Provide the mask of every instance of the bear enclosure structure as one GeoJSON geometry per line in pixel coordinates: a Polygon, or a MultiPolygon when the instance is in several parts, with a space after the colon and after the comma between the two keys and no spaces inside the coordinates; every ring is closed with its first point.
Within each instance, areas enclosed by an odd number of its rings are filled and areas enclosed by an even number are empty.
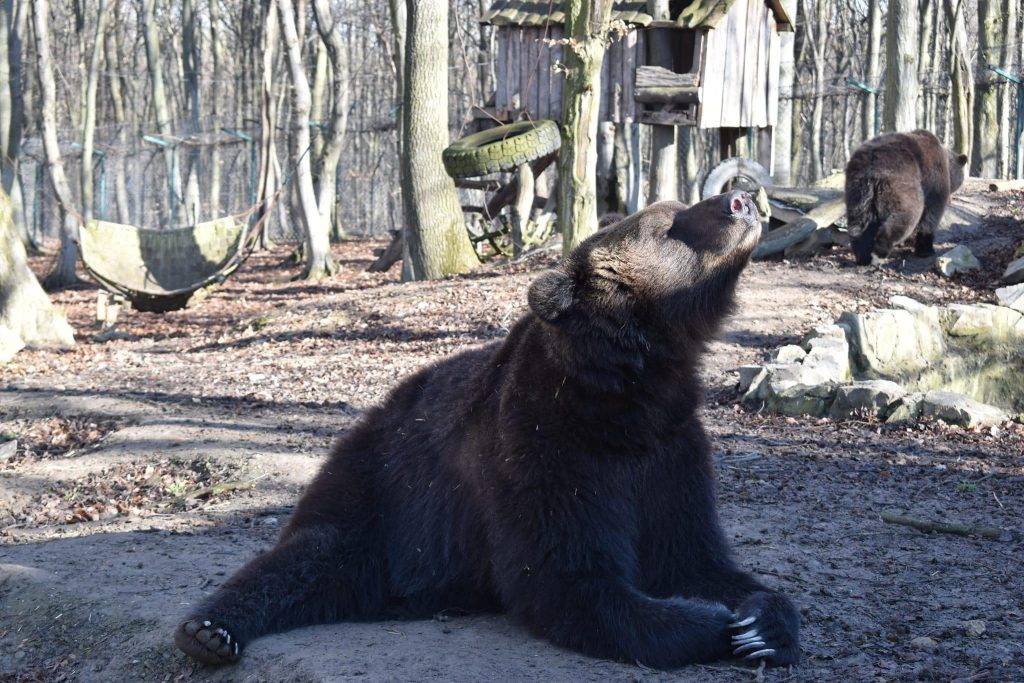
{"type": "MultiPolygon", "coordinates": [[[[637,123],[659,126],[690,126],[717,131],[719,159],[752,155],[768,172],[772,172],[772,130],[777,118],[781,50],[779,33],[793,30],[792,21],[779,0],[674,0],[668,3],[668,19],[655,20],[646,1],[615,1],[612,12],[613,34],[605,55],[600,84],[600,122],[626,128],[637,123]],[[671,60],[655,56],[651,44],[656,40],[671,47],[671,60]]],[[[479,118],[502,122],[544,119],[561,120],[564,73],[557,67],[563,62],[565,14],[561,2],[542,0],[496,0],[480,21],[494,27],[496,46],[496,89],[488,106],[480,108],[479,118]]],[[[639,134],[632,135],[629,168],[634,185],[640,182],[639,134]]]]}

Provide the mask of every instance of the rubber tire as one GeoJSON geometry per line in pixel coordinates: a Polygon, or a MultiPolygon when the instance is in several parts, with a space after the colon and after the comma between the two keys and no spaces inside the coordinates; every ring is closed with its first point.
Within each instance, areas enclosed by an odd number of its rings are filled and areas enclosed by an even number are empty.
{"type": "Polygon", "coordinates": [[[500,126],[466,136],[450,145],[442,154],[443,163],[448,174],[454,178],[466,178],[482,176],[503,171],[509,171],[529,162],[556,152],[560,148],[561,140],[557,123],[551,120],[521,122],[500,126]]]}
{"type": "Polygon", "coordinates": [[[770,175],[766,169],[756,161],[746,158],[734,157],[725,160],[712,169],[706,178],[702,187],[701,198],[705,199],[722,193],[727,183],[741,176],[745,177],[753,181],[760,187],[768,189],[774,186],[770,175]]]}

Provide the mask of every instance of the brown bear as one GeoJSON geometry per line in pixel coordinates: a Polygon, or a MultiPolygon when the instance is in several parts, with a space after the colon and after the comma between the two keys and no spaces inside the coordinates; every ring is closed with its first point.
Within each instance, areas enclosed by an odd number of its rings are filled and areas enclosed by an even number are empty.
{"type": "Polygon", "coordinates": [[[877,258],[887,258],[894,247],[908,239],[916,230],[915,253],[918,257],[933,255],[934,233],[946,208],[951,194],[962,185],[967,157],[947,150],[931,132],[917,129],[911,132],[884,134],[862,144],[851,157],[846,167],[845,180],[845,197],[851,246],[858,264],[867,266],[877,258]]]}
{"type": "Polygon", "coordinates": [[[733,656],[781,665],[797,662],[799,617],[791,602],[736,566],[716,514],[711,446],[697,413],[702,396],[698,360],[731,306],[736,282],[761,234],[760,218],[749,194],[734,191],[686,208],[674,202],[659,203],[596,233],[576,248],[559,267],[538,277],[528,289],[529,310],[502,341],[456,355],[411,375],[342,439],[297,505],[276,546],[251,561],[190,612],[174,633],[177,646],[203,663],[235,662],[246,644],[267,633],[326,622],[395,618],[426,618],[443,611],[506,611],[538,636],[592,656],[667,668],[733,656]]]}

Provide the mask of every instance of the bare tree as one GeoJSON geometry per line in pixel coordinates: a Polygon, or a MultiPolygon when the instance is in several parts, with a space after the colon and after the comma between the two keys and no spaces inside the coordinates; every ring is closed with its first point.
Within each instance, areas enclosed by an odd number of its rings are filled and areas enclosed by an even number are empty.
{"type": "Polygon", "coordinates": [[[62,313],[54,308],[27,264],[25,250],[13,224],[11,203],[6,193],[0,190],[0,338],[13,333],[24,344],[31,347],[48,347],[67,348],[74,344],[73,333],[62,313]]]}
{"type": "Polygon", "coordinates": [[[874,137],[878,131],[877,120],[877,93],[880,83],[880,60],[882,29],[882,16],[880,0],[869,0],[868,23],[867,65],[865,73],[866,84],[870,90],[864,94],[862,121],[862,138],[867,139],[874,137]]]}
{"type": "MultiPolygon", "coordinates": [[[[194,0],[182,0],[181,8],[182,18],[182,76],[189,121],[189,132],[198,133],[200,128],[201,108],[199,80],[201,61],[197,25],[199,20],[194,0]]],[[[184,204],[187,224],[193,225],[199,222],[200,205],[199,178],[199,146],[190,143],[186,149],[185,190],[184,204]]]]}
{"type": "Polygon", "coordinates": [[[72,193],[65,174],[57,135],[56,112],[57,108],[56,89],[53,72],[52,57],[49,39],[49,9],[48,0],[33,0],[33,24],[37,57],[36,62],[41,98],[42,137],[48,173],[61,216],[60,250],[52,270],[44,280],[44,285],[51,290],[63,288],[78,283],[76,268],[78,256],[78,236],[79,222],[72,205],[72,193]]]}
{"type": "Polygon", "coordinates": [[[0,189],[11,197],[13,220],[17,231],[27,245],[31,244],[27,230],[20,179],[20,163],[21,147],[24,124],[24,101],[22,87],[23,42],[27,26],[28,0],[0,0],[0,189]]]}
{"type": "MultiPolygon", "coordinates": [[[[793,127],[793,100],[795,67],[794,32],[785,32],[780,35],[780,62],[779,73],[780,95],[778,106],[776,125],[773,132],[774,156],[775,161],[774,178],[779,184],[788,185],[792,183],[792,165],[791,158],[793,127]]],[[[786,0],[783,5],[790,17],[796,17],[796,0],[786,0]]]]}
{"type": "Polygon", "coordinates": [[[973,175],[992,178],[998,176],[998,129],[999,123],[997,86],[991,73],[983,68],[998,59],[1004,28],[1000,0],[978,0],[978,55],[981,78],[978,83],[974,106],[973,150],[971,171],[973,175]]]}
{"type": "MultiPolygon", "coordinates": [[[[325,135],[325,141],[319,158],[318,181],[318,206],[323,219],[329,223],[333,220],[336,214],[334,210],[338,166],[343,148],[347,127],[349,100],[349,89],[345,79],[348,68],[341,26],[333,17],[328,0],[314,0],[313,6],[318,30],[330,62],[331,82],[330,122],[325,135]]],[[[340,233],[341,226],[334,226],[333,232],[340,233]]]]}
{"type": "Polygon", "coordinates": [[[612,0],[566,0],[565,5],[565,30],[567,39],[562,109],[562,146],[559,158],[559,192],[558,215],[563,242],[563,250],[566,254],[597,229],[596,176],[597,151],[596,147],[600,90],[600,74],[605,51],[612,0]]]}
{"type": "Polygon", "coordinates": [[[951,44],[949,69],[951,76],[950,101],[953,135],[953,148],[956,152],[970,156],[972,144],[972,116],[974,96],[973,72],[964,12],[963,0],[944,0],[944,4],[951,44]]]}
{"type": "Polygon", "coordinates": [[[917,66],[918,46],[918,6],[915,0],[889,0],[886,30],[886,80],[883,120],[884,129],[888,131],[908,131],[916,128],[919,83],[917,66]]]}
{"type": "Polygon", "coordinates": [[[303,279],[316,280],[335,274],[339,268],[331,255],[327,222],[321,214],[318,205],[312,177],[310,155],[310,123],[311,95],[302,57],[295,19],[295,12],[292,0],[277,0],[282,30],[293,88],[292,111],[292,160],[300,203],[301,216],[305,234],[305,245],[303,279]]]}
{"type": "MultiPolygon", "coordinates": [[[[128,113],[120,73],[113,73],[107,82],[110,99],[110,109],[118,129],[117,141],[122,148],[127,146],[128,113]]],[[[129,199],[124,155],[118,155],[114,162],[114,192],[118,221],[125,224],[131,223],[131,208],[129,199]]],[[[104,42],[106,65],[121,64],[120,26],[121,4],[116,2],[113,30],[104,42]]]]}
{"type": "Polygon", "coordinates": [[[405,222],[403,280],[431,279],[472,270],[479,262],[469,240],[454,183],[444,170],[440,154],[448,143],[448,0],[407,0],[407,21],[402,118],[402,146],[401,169],[405,222]]]}
{"type": "Polygon", "coordinates": [[[82,137],[82,157],[80,177],[80,193],[83,216],[87,222],[92,218],[94,200],[92,171],[97,104],[96,100],[100,69],[103,57],[103,49],[105,33],[105,22],[107,13],[104,0],[98,0],[95,36],[88,66],[82,137]]]}
{"type": "Polygon", "coordinates": [[[826,34],[829,18],[828,11],[829,5],[827,0],[814,0],[814,30],[807,30],[807,39],[811,46],[815,93],[812,102],[810,139],[811,173],[814,180],[823,177],[822,126],[824,101],[823,96],[826,85],[826,65],[825,60],[827,44],[826,34]]]}
{"type": "MultiPolygon", "coordinates": [[[[1011,143],[1012,133],[1015,129],[1015,101],[1013,89],[1004,80],[999,83],[998,144],[999,155],[998,164],[999,177],[1009,177],[1011,173],[1011,163],[1013,146],[1011,143]]],[[[1001,38],[1000,63],[1003,68],[1012,72],[1020,68],[1016,61],[1016,54],[1018,46],[1018,23],[1020,0],[1004,0],[1002,14],[1005,30],[1001,38]]]]}

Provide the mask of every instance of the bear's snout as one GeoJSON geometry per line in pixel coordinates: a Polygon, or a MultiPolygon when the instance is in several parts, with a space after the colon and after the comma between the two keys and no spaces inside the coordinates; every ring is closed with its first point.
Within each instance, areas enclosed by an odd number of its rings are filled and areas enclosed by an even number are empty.
{"type": "Polygon", "coordinates": [[[736,190],[729,193],[727,197],[731,213],[736,216],[752,218],[757,216],[757,209],[753,199],[748,192],[736,190]]]}

